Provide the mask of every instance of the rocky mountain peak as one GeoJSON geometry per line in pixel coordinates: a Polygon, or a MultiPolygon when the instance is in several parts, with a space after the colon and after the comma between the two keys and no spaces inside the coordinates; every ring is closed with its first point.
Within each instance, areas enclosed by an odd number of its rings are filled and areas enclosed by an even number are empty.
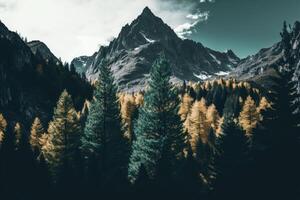
{"type": "Polygon", "coordinates": [[[163,51],[171,65],[173,73],[172,80],[174,82],[185,80],[201,81],[205,79],[226,74],[237,65],[239,58],[231,51],[229,54],[222,52],[215,51],[205,47],[201,44],[191,40],[183,40],[179,38],[172,28],[165,23],[162,19],[154,15],[147,6],[140,15],[129,24],[125,25],[122,29],[117,38],[112,41],[107,47],[103,47],[95,54],[89,57],[83,57],[75,58],[72,63],[75,67],[78,73],[84,73],[89,80],[95,80],[98,76],[99,70],[104,60],[111,68],[117,83],[121,90],[132,91],[143,90],[147,84],[151,67],[153,63],[163,51]]]}
{"type": "Polygon", "coordinates": [[[180,40],[174,31],[168,25],[164,23],[162,19],[154,15],[150,9],[147,6],[140,15],[130,24],[125,25],[118,36],[114,41],[112,45],[114,50],[133,49],[142,45],[156,43],[154,42],[160,41],[164,43],[171,40],[180,40]]]}
{"type": "Polygon", "coordinates": [[[141,16],[146,17],[155,17],[155,16],[148,6],[146,6],[143,10],[141,16]]]}

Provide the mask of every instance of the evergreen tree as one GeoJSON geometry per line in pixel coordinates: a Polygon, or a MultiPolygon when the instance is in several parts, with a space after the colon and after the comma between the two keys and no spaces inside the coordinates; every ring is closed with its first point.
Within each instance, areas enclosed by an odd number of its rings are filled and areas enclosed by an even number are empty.
{"type": "MultiPolygon", "coordinates": [[[[100,73],[96,89],[94,93],[94,98],[91,104],[84,131],[84,135],[81,139],[81,148],[86,158],[86,163],[91,163],[95,157],[98,162],[98,180],[101,181],[102,186],[112,185],[111,189],[119,189],[126,179],[128,153],[128,149],[126,141],[121,129],[120,107],[117,96],[117,88],[114,82],[113,75],[109,68],[109,66],[104,63],[100,68],[100,73]]],[[[87,166],[87,175],[91,169],[93,172],[93,166],[87,166]]]]}
{"type": "Polygon", "coordinates": [[[144,106],[141,107],[135,129],[136,139],[133,144],[132,153],[130,159],[128,176],[131,181],[134,182],[139,174],[139,171],[142,165],[146,168],[149,177],[153,179],[157,173],[158,169],[163,167],[159,164],[163,164],[169,175],[165,174],[165,176],[173,177],[175,172],[174,168],[179,159],[183,156],[183,151],[185,144],[185,135],[183,131],[182,123],[178,114],[179,104],[178,95],[170,82],[171,70],[170,66],[164,56],[162,56],[153,64],[150,75],[149,87],[145,95],[144,106]]]}

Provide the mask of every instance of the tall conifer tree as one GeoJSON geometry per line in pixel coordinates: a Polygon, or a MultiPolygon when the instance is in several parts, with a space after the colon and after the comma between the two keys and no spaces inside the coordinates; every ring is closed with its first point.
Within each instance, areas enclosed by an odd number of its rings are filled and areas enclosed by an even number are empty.
{"type": "MultiPolygon", "coordinates": [[[[81,139],[81,148],[85,156],[87,163],[95,163],[94,159],[98,160],[97,161],[99,180],[103,184],[107,185],[109,183],[116,185],[116,187],[123,182],[126,178],[128,154],[128,149],[125,137],[122,132],[121,125],[120,107],[117,95],[117,88],[114,83],[114,79],[109,67],[106,63],[103,63],[100,68],[100,72],[96,88],[94,93],[94,97],[91,103],[90,108],[85,127],[83,136],[81,139]]],[[[87,174],[91,174],[90,170],[95,171],[93,166],[87,166],[87,174]]]]}
{"type": "Polygon", "coordinates": [[[129,167],[129,179],[134,182],[138,175],[142,165],[145,167],[150,178],[154,178],[158,169],[162,169],[163,167],[158,165],[163,164],[165,168],[164,171],[167,171],[170,175],[164,174],[164,176],[172,177],[174,172],[174,167],[178,159],[182,157],[183,151],[185,144],[185,135],[183,131],[182,123],[178,114],[179,104],[178,94],[177,93],[170,82],[171,70],[170,65],[164,56],[161,56],[153,65],[151,70],[148,90],[145,95],[144,104],[140,110],[139,117],[135,129],[136,139],[133,144],[129,167]]]}

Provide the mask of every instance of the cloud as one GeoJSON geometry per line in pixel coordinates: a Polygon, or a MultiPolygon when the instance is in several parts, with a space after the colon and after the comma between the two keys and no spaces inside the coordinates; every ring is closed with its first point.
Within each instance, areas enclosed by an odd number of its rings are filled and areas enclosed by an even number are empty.
{"type": "Polygon", "coordinates": [[[46,43],[56,56],[61,56],[64,61],[71,61],[74,57],[82,55],[90,55],[99,49],[99,45],[103,45],[108,44],[112,37],[116,37],[123,26],[136,18],[141,12],[145,6],[149,6],[155,14],[159,16],[181,35],[184,31],[186,35],[198,22],[201,22],[209,16],[199,12],[197,6],[199,2],[195,0],[108,0],[33,0],[0,0],[0,19],[12,30],[16,30],[26,37],[30,40],[40,40],[46,43]]]}
{"type": "Polygon", "coordinates": [[[201,22],[207,21],[209,17],[209,11],[204,11],[206,12],[199,12],[195,14],[188,14],[186,17],[186,18],[192,20],[189,22],[187,22],[176,27],[174,30],[178,35],[179,37],[183,38],[183,39],[192,34],[192,29],[201,22]]]}

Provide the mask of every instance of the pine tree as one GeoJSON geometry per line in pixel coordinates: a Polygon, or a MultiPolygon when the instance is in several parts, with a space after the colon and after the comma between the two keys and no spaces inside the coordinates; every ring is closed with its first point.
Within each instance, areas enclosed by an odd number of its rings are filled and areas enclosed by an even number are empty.
{"type": "MultiPolygon", "coordinates": [[[[99,77],[96,89],[94,93],[94,98],[91,104],[84,131],[84,135],[81,139],[81,148],[85,155],[87,163],[94,163],[90,161],[96,157],[98,162],[99,178],[104,185],[114,184],[114,189],[120,186],[126,178],[127,169],[128,151],[127,142],[122,132],[121,127],[120,107],[117,96],[117,90],[112,73],[110,70],[109,66],[105,64],[101,64],[99,77]]],[[[87,166],[87,175],[89,170],[93,170],[93,166],[87,166]]]]}
{"type": "Polygon", "coordinates": [[[71,97],[65,89],[61,95],[54,110],[54,114],[53,119],[49,124],[48,131],[49,136],[49,141],[51,148],[46,151],[46,159],[50,164],[51,170],[55,181],[58,181],[61,175],[64,164],[66,162],[70,163],[72,170],[74,167],[74,159],[79,147],[81,127],[80,126],[80,120],[75,109],[74,109],[71,97]]]}
{"type": "Polygon", "coordinates": [[[242,110],[239,117],[239,122],[241,126],[245,131],[248,136],[251,136],[253,128],[255,128],[260,119],[260,116],[257,110],[256,104],[255,103],[251,96],[248,96],[245,102],[242,110]]]}
{"type": "Polygon", "coordinates": [[[44,132],[45,132],[40,120],[38,117],[36,117],[32,125],[30,135],[30,142],[29,140],[32,149],[34,150],[36,149],[40,150],[41,148],[39,140],[44,132]]]}
{"type": "Polygon", "coordinates": [[[183,131],[182,123],[178,114],[179,104],[179,99],[177,94],[170,82],[171,70],[170,66],[164,56],[162,56],[157,60],[156,60],[152,67],[150,75],[149,88],[145,95],[144,104],[141,108],[135,129],[136,139],[133,144],[132,153],[130,159],[128,176],[131,181],[134,182],[138,175],[142,164],[146,169],[150,179],[155,177],[157,170],[163,167],[158,165],[163,161],[165,167],[168,167],[169,178],[173,176],[175,172],[174,167],[178,161],[183,155],[183,151],[185,144],[185,135],[183,131]]]}

